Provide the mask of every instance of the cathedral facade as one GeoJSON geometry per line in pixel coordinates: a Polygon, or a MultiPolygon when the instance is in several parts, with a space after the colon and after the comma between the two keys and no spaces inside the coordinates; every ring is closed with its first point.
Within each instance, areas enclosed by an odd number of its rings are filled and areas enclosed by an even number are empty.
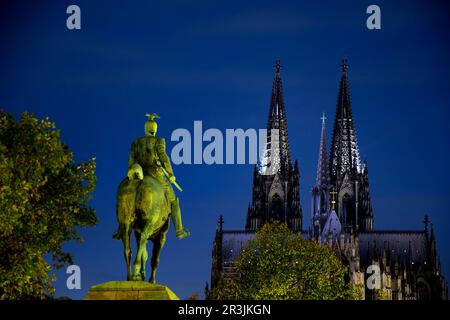
{"type": "Polygon", "coordinates": [[[356,130],[352,112],[346,60],[342,61],[337,105],[330,151],[328,155],[326,143],[326,118],[323,114],[316,178],[315,183],[311,190],[311,225],[308,230],[302,230],[303,214],[300,199],[300,175],[298,162],[291,160],[284,100],[279,60],[277,60],[270,104],[267,128],[267,142],[260,164],[254,168],[252,198],[248,209],[245,230],[227,230],[223,229],[224,219],[220,216],[213,245],[211,279],[211,288],[215,288],[220,278],[227,279],[237,276],[233,267],[233,262],[247,240],[255,238],[255,231],[267,221],[274,220],[286,222],[294,233],[301,233],[303,238],[331,246],[336,254],[348,268],[347,281],[359,285],[365,298],[371,300],[381,299],[404,300],[427,299],[448,299],[447,285],[442,274],[433,227],[425,215],[423,230],[374,230],[373,225],[374,218],[371,204],[369,184],[368,164],[360,159],[356,130]],[[365,285],[370,274],[369,270],[378,269],[381,283],[377,289],[370,289],[365,285]]]}

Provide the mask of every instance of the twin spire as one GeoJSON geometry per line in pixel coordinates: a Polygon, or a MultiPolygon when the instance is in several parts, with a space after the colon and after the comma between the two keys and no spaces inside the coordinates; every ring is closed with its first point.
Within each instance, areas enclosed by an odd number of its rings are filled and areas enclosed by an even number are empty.
{"type": "Polygon", "coordinates": [[[292,166],[290,155],[290,148],[288,138],[287,119],[285,109],[285,104],[281,76],[281,64],[278,58],[273,66],[275,70],[269,108],[267,127],[267,138],[264,150],[258,169],[254,171],[252,197],[252,202],[248,209],[246,227],[247,230],[256,230],[269,220],[276,220],[286,222],[295,232],[301,231],[302,221],[302,210],[300,202],[300,179],[297,161],[292,166]]]}
{"type": "MultiPolygon", "coordinates": [[[[341,76],[333,134],[329,162],[327,155],[325,121],[325,113],[322,117],[322,129],[318,164],[316,180],[317,185],[329,184],[330,180],[334,181],[338,180],[344,176],[346,172],[360,172],[361,166],[355,128],[351,109],[350,92],[348,80],[347,76],[348,64],[346,59],[342,59],[341,66],[341,76]]],[[[286,118],[284,98],[281,77],[281,60],[277,58],[274,65],[275,72],[268,118],[267,131],[267,141],[266,150],[261,165],[263,170],[271,170],[271,175],[280,172],[284,174],[288,172],[291,164],[290,150],[288,138],[287,122],[286,118]],[[277,129],[279,133],[272,138],[271,135],[273,129],[277,129]]]]}
{"type": "Polygon", "coordinates": [[[274,66],[275,72],[270,103],[267,127],[267,142],[266,147],[261,164],[261,170],[266,174],[273,175],[279,173],[284,176],[289,172],[291,164],[290,149],[288,138],[287,122],[285,110],[284,96],[283,91],[281,77],[281,69],[282,67],[279,59],[277,58],[274,66]],[[272,130],[278,130],[277,132],[272,130]]]}
{"type": "MultiPolygon", "coordinates": [[[[362,231],[372,229],[372,211],[370,203],[368,177],[366,171],[362,171],[360,161],[355,127],[352,114],[348,76],[348,62],[343,58],[341,66],[341,74],[330,153],[327,153],[325,113],[322,114],[322,121],[321,136],[316,176],[316,181],[313,192],[312,216],[316,216],[329,211],[330,199],[333,195],[339,194],[338,198],[332,201],[337,204],[335,209],[343,226],[358,229],[362,231]]],[[[301,221],[301,215],[300,200],[298,194],[299,187],[298,180],[293,182],[292,190],[286,190],[278,181],[289,182],[292,177],[292,169],[283,90],[281,76],[281,64],[278,58],[274,65],[275,70],[270,103],[267,127],[267,138],[265,150],[259,168],[259,175],[255,170],[254,181],[257,181],[254,188],[254,199],[248,214],[247,228],[256,228],[264,221],[265,217],[271,217],[274,212],[286,214],[286,205],[291,204],[294,209],[290,210],[291,223],[298,226],[294,219],[301,221]],[[264,190],[276,195],[278,197],[268,197],[264,190]],[[269,181],[271,188],[267,189],[269,181]],[[283,196],[292,197],[287,199],[283,196]]],[[[299,179],[297,165],[294,164],[294,180],[299,179]]]]}
{"type": "Polygon", "coordinates": [[[346,59],[343,59],[341,66],[342,73],[340,83],[334,127],[332,141],[330,156],[330,175],[332,181],[337,181],[344,177],[347,172],[352,173],[356,173],[361,171],[361,165],[355,127],[351,107],[350,92],[347,75],[348,64],[346,59]]]}
{"type": "Polygon", "coordinates": [[[347,74],[348,66],[346,59],[342,59],[341,66],[341,76],[333,134],[329,161],[327,155],[325,122],[326,118],[324,112],[322,118],[322,127],[319,156],[317,169],[316,182],[316,186],[320,186],[329,185],[330,181],[335,182],[341,179],[348,172],[360,172],[361,167],[355,127],[351,107],[350,92],[347,74]]]}

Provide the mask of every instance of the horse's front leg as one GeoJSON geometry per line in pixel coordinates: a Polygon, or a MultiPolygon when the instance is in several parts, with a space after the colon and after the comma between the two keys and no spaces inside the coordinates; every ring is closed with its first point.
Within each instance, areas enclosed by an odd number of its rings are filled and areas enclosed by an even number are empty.
{"type": "Polygon", "coordinates": [[[145,281],[146,275],[146,265],[148,258],[147,244],[146,244],[143,249],[143,250],[141,261],[141,269],[140,273],[141,275],[142,281],[145,281]]]}

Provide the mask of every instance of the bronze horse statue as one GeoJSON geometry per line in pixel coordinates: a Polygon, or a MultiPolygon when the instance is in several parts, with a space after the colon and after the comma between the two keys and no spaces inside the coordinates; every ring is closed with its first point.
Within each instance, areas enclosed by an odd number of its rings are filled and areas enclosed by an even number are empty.
{"type": "Polygon", "coordinates": [[[158,266],[161,250],[165,243],[171,217],[175,227],[177,237],[181,239],[191,234],[183,228],[178,200],[171,186],[171,182],[181,191],[181,187],[176,183],[169,157],[167,156],[165,148],[165,140],[156,136],[157,125],[154,119],[159,117],[155,114],[148,115],[149,119],[145,125],[145,136],[137,139],[133,142],[129,159],[128,176],[120,183],[117,194],[116,216],[119,224],[118,231],[113,235],[114,239],[122,240],[124,247],[124,253],[127,269],[127,280],[143,281],[146,277],[146,263],[148,258],[147,245],[148,240],[153,241],[153,249],[151,261],[152,270],[150,280],[151,284],[156,282],[156,270],[158,266]],[[130,268],[132,254],[131,247],[131,234],[134,229],[137,246],[137,252],[134,264],[134,271],[132,274],[130,268]]]}
{"type": "Polygon", "coordinates": [[[170,208],[165,197],[163,187],[160,182],[151,176],[147,176],[143,180],[126,178],[120,183],[117,194],[117,205],[116,212],[119,225],[118,231],[113,238],[122,240],[124,247],[124,253],[127,270],[127,280],[145,280],[146,276],[146,263],[148,258],[147,245],[148,240],[153,241],[153,249],[151,261],[151,266],[152,270],[150,280],[151,284],[156,282],[156,272],[159,262],[160,253],[165,243],[167,233],[169,229],[169,220],[170,208]],[[134,264],[134,274],[131,273],[131,259],[132,255],[131,244],[131,234],[134,229],[137,246],[137,252],[134,264]]]}

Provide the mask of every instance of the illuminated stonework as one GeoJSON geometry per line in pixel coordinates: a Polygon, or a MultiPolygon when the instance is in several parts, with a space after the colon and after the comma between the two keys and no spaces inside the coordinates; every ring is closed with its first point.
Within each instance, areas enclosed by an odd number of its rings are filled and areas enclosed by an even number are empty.
{"type": "MultiPolygon", "coordinates": [[[[337,255],[348,268],[347,281],[357,285],[363,297],[370,300],[382,299],[403,300],[426,299],[448,299],[447,283],[441,273],[440,261],[437,252],[435,235],[432,226],[430,231],[428,217],[424,219],[425,228],[421,230],[405,230],[401,231],[373,230],[373,216],[369,192],[368,169],[366,162],[361,165],[351,109],[347,75],[347,65],[345,60],[342,65],[342,73],[329,163],[327,155],[325,131],[325,117],[323,117],[316,181],[312,189],[311,224],[309,230],[302,230],[302,213],[298,194],[299,186],[299,172],[297,162],[291,167],[289,156],[289,148],[279,72],[279,62],[277,68],[272,95],[268,129],[275,128],[280,129],[278,136],[280,143],[275,149],[268,139],[267,150],[272,148],[271,153],[265,153],[261,164],[267,165],[273,152],[280,155],[279,168],[271,172],[254,170],[252,202],[248,210],[245,230],[224,230],[222,216],[219,221],[213,245],[211,280],[211,285],[213,289],[220,279],[227,279],[239,276],[233,266],[233,262],[247,241],[254,239],[256,230],[269,220],[286,221],[294,233],[301,234],[302,238],[331,246],[337,255]],[[366,284],[369,268],[375,266],[380,272],[381,288],[376,290],[370,289],[366,284]]],[[[208,297],[208,287],[204,295],[208,297]]],[[[275,160],[274,167],[279,163],[275,160]]]]}
{"type": "Polygon", "coordinates": [[[278,220],[286,222],[293,230],[301,230],[302,216],[299,191],[299,173],[297,160],[293,166],[291,162],[283,92],[280,72],[281,68],[280,62],[278,59],[275,64],[275,75],[273,83],[267,127],[267,142],[260,163],[259,167],[255,168],[253,179],[253,186],[252,201],[248,209],[247,215],[246,230],[255,230],[261,226],[267,221],[272,220],[278,220]]]}

